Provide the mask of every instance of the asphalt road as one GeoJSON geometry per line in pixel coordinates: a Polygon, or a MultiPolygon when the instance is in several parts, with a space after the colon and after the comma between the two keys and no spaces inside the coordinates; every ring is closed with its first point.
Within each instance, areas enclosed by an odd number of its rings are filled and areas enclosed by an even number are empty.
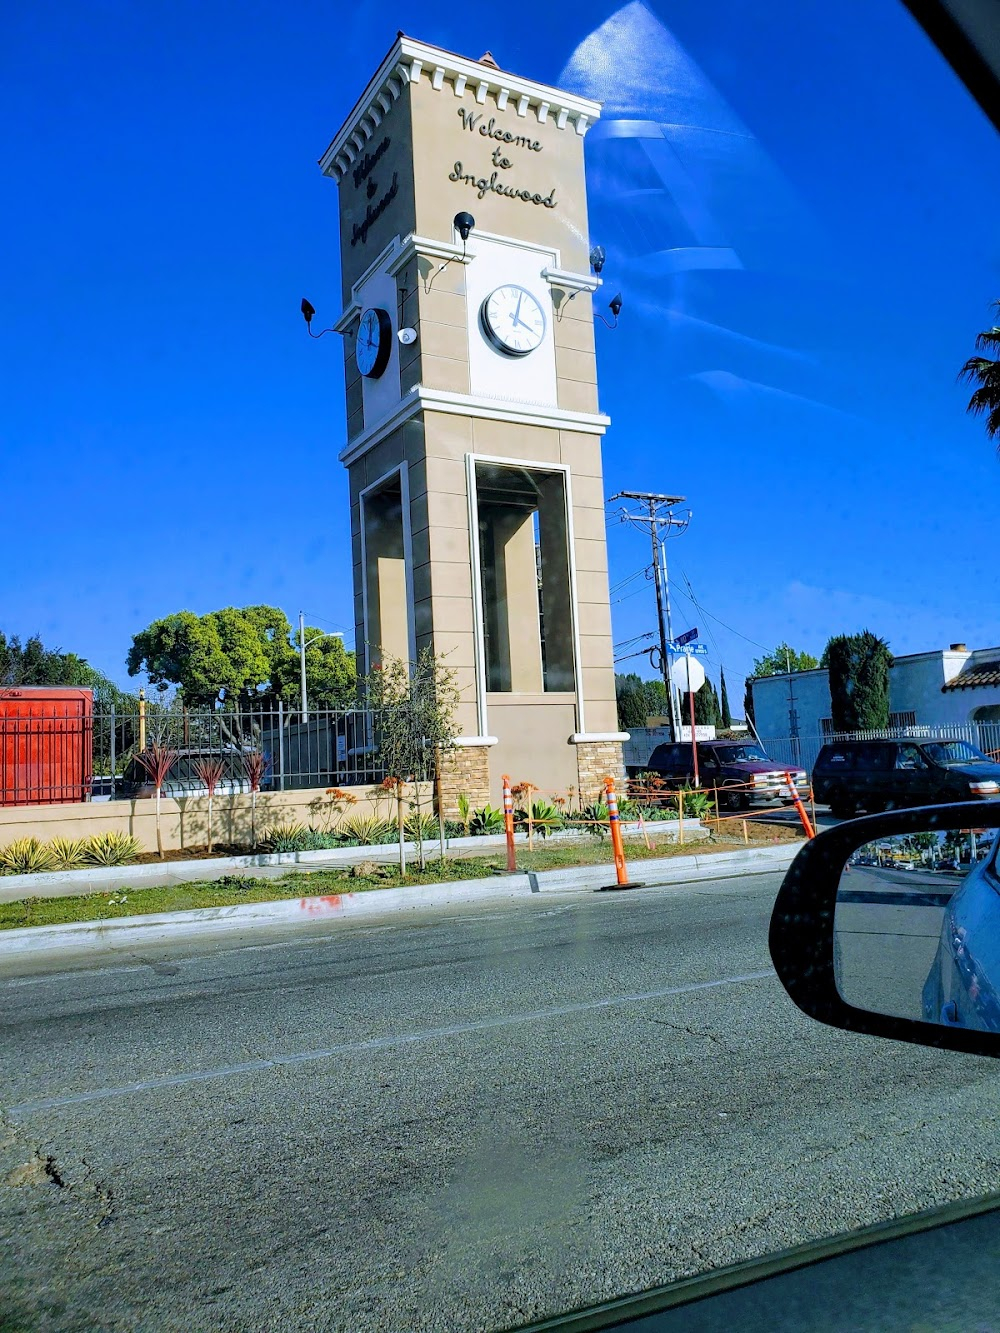
{"type": "Polygon", "coordinates": [[[0,1328],[12,1330],[494,1330],[940,1202],[1000,1188],[1000,1087],[993,1062],[842,1034],[813,1024],[793,1008],[770,972],[765,933],[777,877],[530,901],[194,944],[22,975],[0,961],[0,1328]]]}

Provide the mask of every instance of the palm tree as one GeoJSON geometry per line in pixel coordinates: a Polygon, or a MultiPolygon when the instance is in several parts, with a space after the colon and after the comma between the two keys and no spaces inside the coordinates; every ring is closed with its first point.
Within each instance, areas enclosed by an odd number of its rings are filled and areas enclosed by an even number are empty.
{"type": "MultiPolygon", "coordinates": [[[[978,355],[969,358],[959,373],[959,380],[978,385],[970,398],[966,411],[975,416],[986,414],[986,431],[988,438],[993,439],[1000,436],[1000,359],[994,360],[987,356],[978,355]]],[[[1000,326],[995,324],[990,329],[979,333],[976,338],[976,351],[1000,354],[1000,326]]],[[[993,302],[993,308],[1000,318],[1000,300],[993,302]]]]}

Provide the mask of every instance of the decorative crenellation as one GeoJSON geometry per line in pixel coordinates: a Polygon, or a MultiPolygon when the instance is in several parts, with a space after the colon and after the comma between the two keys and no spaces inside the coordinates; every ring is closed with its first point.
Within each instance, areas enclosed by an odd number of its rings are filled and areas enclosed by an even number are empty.
{"type": "Polygon", "coordinates": [[[604,800],[604,779],[608,776],[612,777],[619,796],[623,795],[625,784],[625,770],[622,743],[618,741],[580,742],[576,745],[580,799],[582,805],[604,800]]]}
{"type": "Polygon", "coordinates": [[[454,55],[404,36],[399,37],[344,124],[319,161],[324,173],[339,182],[362,155],[386,114],[408,85],[426,77],[434,91],[442,92],[448,87],[459,99],[469,90],[474,90],[476,104],[483,105],[491,98],[500,112],[511,105],[522,119],[531,113],[539,124],[552,123],[561,131],[570,127],[581,137],[600,115],[601,104],[497,70],[494,66],[454,55]]]}

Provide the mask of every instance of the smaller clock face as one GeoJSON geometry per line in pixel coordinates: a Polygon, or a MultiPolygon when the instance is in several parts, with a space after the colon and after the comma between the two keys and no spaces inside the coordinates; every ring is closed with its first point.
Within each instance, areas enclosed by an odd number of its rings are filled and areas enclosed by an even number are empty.
{"type": "Polygon", "coordinates": [[[546,327],[545,315],[540,304],[532,294],[520,286],[509,284],[496,289],[486,298],[481,309],[482,326],[487,339],[496,350],[510,357],[523,357],[538,348],[544,339],[546,327]]]}
{"type": "Polygon", "coordinates": [[[359,326],[356,343],[356,364],[361,375],[371,378],[377,378],[383,373],[387,365],[391,351],[391,321],[387,311],[377,308],[369,308],[362,315],[359,326]]]}

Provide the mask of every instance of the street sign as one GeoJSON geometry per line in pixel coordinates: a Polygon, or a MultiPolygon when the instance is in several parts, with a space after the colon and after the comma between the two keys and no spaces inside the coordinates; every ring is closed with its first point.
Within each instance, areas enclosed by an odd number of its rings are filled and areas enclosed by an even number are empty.
{"type": "Polygon", "coordinates": [[[703,656],[708,654],[707,646],[699,643],[686,643],[682,645],[679,641],[668,642],[668,652],[679,655],[692,656],[703,656]]]}
{"type": "Polygon", "coordinates": [[[693,628],[678,637],[675,642],[678,646],[682,646],[698,639],[698,628],[693,628]]]}
{"type": "Polygon", "coordinates": [[[675,686],[682,691],[697,692],[705,682],[705,673],[700,663],[690,654],[686,654],[673,663],[670,672],[671,678],[675,686]]]}

